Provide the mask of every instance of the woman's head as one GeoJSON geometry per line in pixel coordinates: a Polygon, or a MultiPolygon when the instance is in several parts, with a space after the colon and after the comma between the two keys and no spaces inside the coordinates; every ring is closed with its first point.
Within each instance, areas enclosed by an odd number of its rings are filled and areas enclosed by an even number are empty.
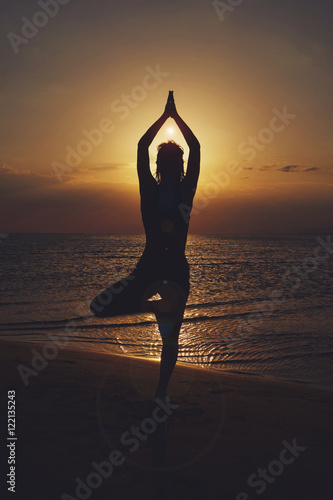
{"type": "Polygon", "coordinates": [[[178,144],[173,141],[168,141],[168,142],[160,144],[157,149],[158,149],[156,164],[157,164],[156,173],[156,179],[159,184],[161,181],[180,182],[184,177],[184,164],[183,155],[184,151],[178,144]]]}

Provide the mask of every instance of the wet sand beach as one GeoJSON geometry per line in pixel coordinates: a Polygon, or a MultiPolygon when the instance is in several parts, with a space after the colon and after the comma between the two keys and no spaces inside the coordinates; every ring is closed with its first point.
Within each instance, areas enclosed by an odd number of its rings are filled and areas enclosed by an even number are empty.
{"type": "MultiPolygon", "coordinates": [[[[2,417],[6,414],[7,390],[15,390],[16,416],[15,468],[16,494],[11,498],[36,500],[71,499],[202,499],[251,500],[262,499],[285,500],[298,498],[328,500],[332,499],[333,442],[332,421],[333,395],[330,389],[307,384],[296,384],[274,379],[203,369],[178,363],[172,377],[167,401],[152,401],[160,365],[155,361],[69,348],[61,350],[54,358],[44,363],[41,357],[33,359],[37,352],[42,354],[43,344],[3,342],[1,346],[2,417]],[[25,374],[25,385],[21,374],[25,374]]],[[[2,469],[2,489],[9,466],[5,460],[2,469]]]]}

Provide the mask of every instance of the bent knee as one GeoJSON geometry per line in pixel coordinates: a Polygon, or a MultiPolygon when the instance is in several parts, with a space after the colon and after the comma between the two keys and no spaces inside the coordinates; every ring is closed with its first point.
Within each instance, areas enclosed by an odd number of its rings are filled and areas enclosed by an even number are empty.
{"type": "Polygon", "coordinates": [[[96,297],[90,304],[90,311],[97,317],[103,316],[104,308],[101,304],[99,304],[96,297]]]}
{"type": "Polygon", "coordinates": [[[91,303],[90,305],[90,309],[92,313],[96,316],[103,316],[107,313],[105,312],[110,310],[110,306],[113,299],[113,296],[109,289],[106,289],[95,297],[91,303]]]}

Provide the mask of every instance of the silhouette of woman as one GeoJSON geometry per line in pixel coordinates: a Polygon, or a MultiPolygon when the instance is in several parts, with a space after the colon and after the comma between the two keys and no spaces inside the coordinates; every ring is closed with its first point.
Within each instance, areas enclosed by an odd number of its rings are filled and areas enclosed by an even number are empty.
{"type": "Polygon", "coordinates": [[[129,276],[110,286],[92,301],[90,307],[94,315],[100,317],[112,316],[144,312],[154,312],[162,339],[162,348],[159,381],[155,396],[163,399],[178,356],[178,339],[189,291],[189,267],[185,255],[185,250],[190,214],[200,169],[200,145],[196,137],[177,112],[172,91],[170,91],[164,113],[143,135],[138,144],[137,167],[140,190],[142,218],[146,235],[146,245],[144,251],[135,268],[129,276]],[[159,130],[169,117],[174,118],[190,149],[186,174],[184,174],[183,149],[173,141],[158,145],[156,180],[151,173],[149,162],[149,147],[159,130]],[[147,300],[159,293],[161,300],[147,300]]]}

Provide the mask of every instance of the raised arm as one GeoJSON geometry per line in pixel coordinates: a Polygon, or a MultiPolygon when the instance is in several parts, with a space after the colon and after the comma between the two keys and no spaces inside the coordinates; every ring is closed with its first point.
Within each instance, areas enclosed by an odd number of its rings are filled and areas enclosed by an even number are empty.
{"type": "Polygon", "coordinates": [[[151,173],[150,169],[149,160],[149,147],[152,142],[160,129],[163,125],[170,115],[165,110],[161,117],[153,124],[141,138],[138,143],[137,162],[137,169],[140,187],[140,191],[144,186],[148,186],[152,181],[155,182],[154,178],[151,173]]]}
{"type": "Polygon", "coordinates": [[[192,131],[180,116],[177,112],[173,97],[173,93],[170,91],[168,102],[166,109],[170,116],[174,119],[176,123],[183,135],[185,140],[188,145],[190,150],[189,155],[187,170],[185,179],[193,191],[195,191],[200,171],[200,144],[198,140],[192,131]]]}

